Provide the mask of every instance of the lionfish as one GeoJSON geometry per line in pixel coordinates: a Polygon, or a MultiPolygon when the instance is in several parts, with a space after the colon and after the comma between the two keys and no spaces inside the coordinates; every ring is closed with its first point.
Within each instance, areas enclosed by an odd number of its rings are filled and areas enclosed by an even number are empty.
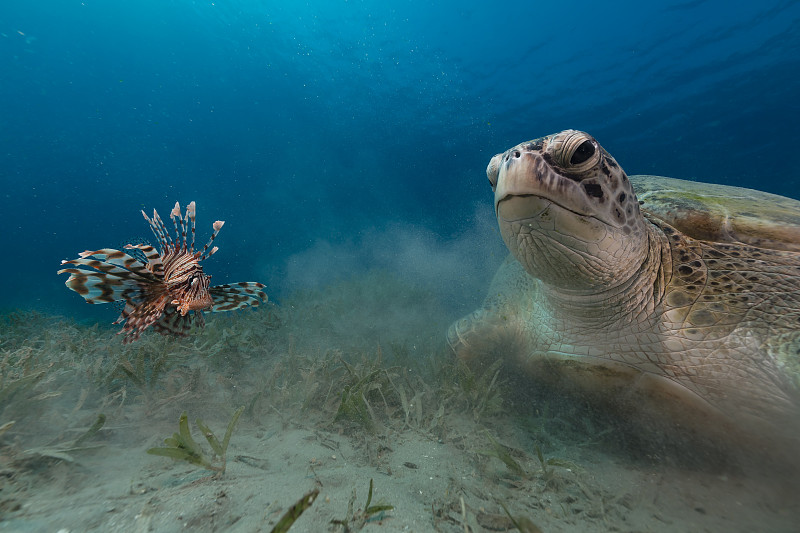
{"type": "Polygon", "coordinates": [[[144,330],[150,327],[164,335],[185,336],[194,324],[201,327],[205,324],[203,311],[217,312],[234,310],[257,305],[268,300],[262,283],[252,282],[209,286],[210,275],[205,275],[200,262],[214,254],[219,247],[210,248],[225,222],[219,221],[213,222],[213,234],[202,250],[194,251],[196,205],[192,200],[183,216],[178,202],[169,215],[176,230],[174,239],[155,209],[151,218],[142,212],[158,242],[161,251],[148,244],[128,244],[123,247],[132,253],[110,248],[82,252],[79,259],[62,261],[62,265],[74,265],[81,268],[62,268],[57,274],[70,273],[65,286],[79,294],[90,304],[123,301],[125,306],[115,324],[124,324],[119,334],[124,334],[123,344],[128,344],[138,339],[144,330]],[[187,239],[187,229],[191,231],[191,244],[187,239]]]}

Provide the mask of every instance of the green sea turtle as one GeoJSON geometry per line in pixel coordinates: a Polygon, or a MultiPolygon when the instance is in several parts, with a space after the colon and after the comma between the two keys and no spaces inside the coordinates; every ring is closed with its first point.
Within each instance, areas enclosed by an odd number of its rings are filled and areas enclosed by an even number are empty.
{"type": "Polygon", "coordinates": [[[587,133],[569,130],[518,145],[492,158],[487,169],[502,237],[511,253],[496,274],[482,307],[449,327],[448,342],[457,355],[466,360],[503,357],[536,379],[608,404],[637,423],[658,423],[666,432],[688,432],[717,439],[751,438],[760,443],[773,440],[800,441],[800,202],[765,192],[654,176],[627,176],[617,162],[587,133]]]}

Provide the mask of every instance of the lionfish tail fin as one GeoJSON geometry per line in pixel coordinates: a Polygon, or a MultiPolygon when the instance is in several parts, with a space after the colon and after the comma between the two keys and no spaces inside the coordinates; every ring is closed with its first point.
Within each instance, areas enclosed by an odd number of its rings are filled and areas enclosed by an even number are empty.
{"type": "Polygon", "coordinates": [[[263,290],[266,286],[257,282],[240,282],[238,283],[215,286],[208,288],[214,303],[210,309],[211,312],[217,312],[228,311],[245,308],[249,306],[257,306],[262,303],[266,303],[268,299],[267,295],[263,290]]]}

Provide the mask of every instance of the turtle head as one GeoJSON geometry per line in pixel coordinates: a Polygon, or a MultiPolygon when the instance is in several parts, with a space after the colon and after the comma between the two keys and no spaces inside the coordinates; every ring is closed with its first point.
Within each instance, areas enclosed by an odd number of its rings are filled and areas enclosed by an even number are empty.
{"type": "Polygon", "coordinates": [[[635,274],[647,252],[647,229],[636,196],[626,175],[614,159],[588,134],[572,129],[560,133],[520,144],[492,158],[487,168],[487,175],[495,194],[495,209],[503,238],[508,248],[531,275],[553,286],[577,290],[601,290],[611,287],[635,274]]]}

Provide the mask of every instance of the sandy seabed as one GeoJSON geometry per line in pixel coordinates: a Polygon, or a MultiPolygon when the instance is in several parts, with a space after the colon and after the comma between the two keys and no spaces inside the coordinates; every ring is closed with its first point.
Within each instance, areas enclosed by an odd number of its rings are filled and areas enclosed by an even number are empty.
{"type": "Polygon", "coordinates": [[[302,496],[317,490],[316,498],[291,527],[290,531],[437,531],[441,532],[522,531],[797,531],[800,515],[798,495],[773,475],[683,463],[650,450],[635,454],[613,425],[580,406],[534,400],[526,384],[498,363],[471,369],[453,359],[442,342],[451,318],[427,292],[378,273],[316,291],[303,292],[255,312],[209,317],[207,327],[184,340],[148,334],[132,345],[123,346],[112,328],[85,325],[32,312],[6,313],[0,319],[0,530],[21,532],[270,531],[302,496]],[[213,467],[223,465],[194,421],[200,417],[221,440],[232,414],[244,406],[225,453],[225,472],[146,453],[179,430],[179,416],[186,411],[190,432],[213,467]],[[101,414],[106,421],[96,433],[86,434],[101,414]]]}

